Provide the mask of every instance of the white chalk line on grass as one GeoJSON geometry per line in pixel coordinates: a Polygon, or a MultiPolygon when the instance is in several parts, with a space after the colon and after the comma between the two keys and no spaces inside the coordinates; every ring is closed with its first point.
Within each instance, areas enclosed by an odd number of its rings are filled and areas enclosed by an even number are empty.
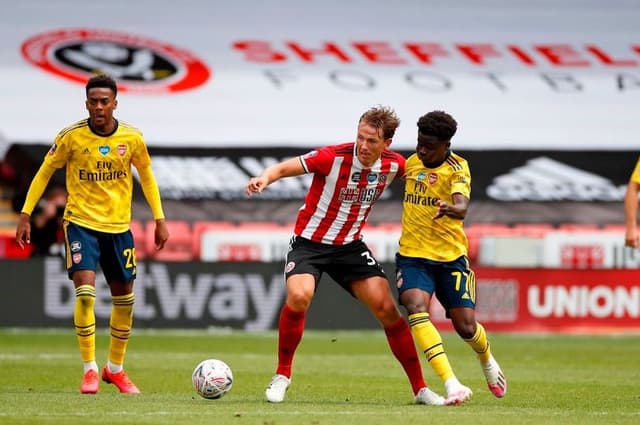
{"type": "MultiPolygon", "coordinates": [[[[16,361],[35,360],[50,360],[76,358],[78,353],[17,353],[5,352],[0,354],[0,361],[16,361]]],[[[155,356],[168,357],[179,360],[181,359],[188,360],[203,354],[203,350],[195,350],[191,353],[186,353],[182,352],[178,353],[163,352],[155,356]]],[[[229,353],[225,356],[243,359],[271,358],[273,354],[235,353],[229,353]]],[[[389,356],[385,353],[381,354],[363,354],[359,357],[361,358],[386,360],[389,356]]],[[[141,359],[147,357],[148,353],[142,353],[133,351],[127,353],[127,359],[141,359]]],[[[321,360],[326,358],[326,355],[317,355],[305,353],[305,358],[308,360],[316,359],[321,360]]],[[[330,357],[338,359],[351,359],[353,356],[349,354],[331,354],[330,357]]]]}
{"type": "Polygon", "coordinates": [[[15,361],[34,360],[32,359],[45,360],[65,359],[72,358],[76,358],[78,354],[64,353],[35,353],[31,354],[17,353],[0,353],[0,361],[8,360],[15,361]]]}
{"type": "MultiPolygon", "coordinates": [[[[335,411],[305,409],[280,411],[269,410],[241,411],[227,414],[241,417],[259,415],[260,417],[271,416],[341,416],[402,416],[408,413],[406,409],[399,406],[398,410],[390,411],[388,409],[383,412],[379,410],[345,410],[335,411]]],[[[185,410],[142,412],[137,411],[101,412],[102,416],[124,417],[129,416],[145,416],[149,417],[162,416],[197,416],[207,415],[207,412],[198,411],[197,413],[185,410]]],[[[27,416],[32,417],[94,417],[96,412],[35,413],[30,412],[27,416]]],[[[600,417],[604,416],[617,417],[640,417],[640,412],[621,412],[599,411],[597,412],[582,412],[585,417],[595,416],[600,417]]],[[[464,416],[475,417],[478,413],[471,411],[465,411],[451,407],[422,407],[414,406],[410,412],[414,413],[421,408],[455,411],[456,417],[464,416]]],[[[556,417],[575,416],[575,412],[564,411],[552,412],[544,410],[544,412],[526,413],[533,416],[556,417]]],[[[500,416],[516,416],[522,413],[518,411],[504,411],[491,413],[500,416]]],[[[11,417],[15,418],[23,416],[4,412],[0,412],[0,417],[11,417]]],[[[211,411],[210,414],[220,417],[221,413],[217,411],[211,411]]]]}

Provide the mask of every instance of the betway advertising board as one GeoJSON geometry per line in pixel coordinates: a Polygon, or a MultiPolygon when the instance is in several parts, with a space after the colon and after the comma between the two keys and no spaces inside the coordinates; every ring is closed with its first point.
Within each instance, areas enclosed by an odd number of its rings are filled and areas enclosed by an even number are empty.
{"type": "MultiPolygon", "coordinates": [[[[476,272],[477,318],[491,331],[520,332],[640,332],[640,278],[638,270],[574,270],[477,268],[476,272]]],[[[136,284],[135,324],[140,328],[227,328],[251,331],[263,331],[276,328],[279,311],[284,301],[283,263],[139,263],[136,284]]],[[[0,261],[0,278],[3,283],[5,296],[0,299],[0,326],[29,327],[72,327],[73,317],[74,291],[59,258],[49,258],[44,260],[0,261]]],[[[307,318],[307,327],[319,329],[358,329],[379,327],[370,313],[328,278],[323,278],[307,318]]],[[[111,308],[110,292],[101,276],[98,280],[95,310],[99,328],[106,328],[111,308]]],[[[431,317],[440,329],[452,330],[439,304],[434,304],[431,317]]],[[[387,263],[384,268],[392,274],[393,264],[387,263]]]]}
{"type": "Polygon", "coordinates": [[[216,146],[316,146],[353,139],[359,114],[374,104],[394,106],[403,121],[394,140],[398,148],[410,149],[414,146],[416,118],[432,109],[445,109],[460,121],[456,142],[461,149],[622,149],[635,147],[640,125],[636,111],[640,96],[640,8],[634,1],[465,1],[452,3],[428,1],[383,2],[295,1],[258,2],[243,0],[231,2],[196,0],[187,2],[114,1],[106,8],[98,3],[70,0],[62,8],[55,2],[26,0],[4,3],[0,21],[0,106],[3,112],[0,130],[8,141],[35,142],[50,141],[59,130],[85,116],[83,83],[95,72],[107,72],[118,79],[121,94],[116,115],[140,128],[151,145],[216,146]]]}

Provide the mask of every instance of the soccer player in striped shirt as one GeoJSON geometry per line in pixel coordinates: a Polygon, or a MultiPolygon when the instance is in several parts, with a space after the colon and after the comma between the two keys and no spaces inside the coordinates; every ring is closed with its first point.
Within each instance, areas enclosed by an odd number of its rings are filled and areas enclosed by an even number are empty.
{"type": "Polygon", "coordinates": [[[64,129],[58,134],[31,184],[17,224],[16,239],[21,247],[30,242],[31,233],[30,216],[54,172],[59,168],[66,167],[66,187],[68,194],[63,220],[66,248],[66,266],[75,288],[74,323],[84,367],[84,373],[80,392],[91,395],[98,391],[99,378],[95,354],[95,295],[96,268],[100,264],[112,294],[112,309],[110,319],[110,341],[108,361],[102,371],[102,380],[115,385],[121,393],[140,393],[139,389],[129,378],[123,367],[124,358],[132,327],[134,298],[133,283],[136,276],[136,262],[134,242],[130,228],[133,182],[131,165],[135,166],[139,174],[142,188],[155,220],[155,242],[157,249],[162,249],[169,236],[165,221],[158,187],[151,166],[151,161],[142,135],[139,130],[113,117],[117,104],[117,84],[108,75],[97,75],[87,81],[85,106],[90,116],[64,129]]]}
{"type": "Polygon", "coordinates": [[[291,383],[293,357],[303,335],[306,313],[321,277],[325,272],[346,291],[366,305],[383,327],[391,350],[408,375],[416,403],[431,405],[444,405],[444,398],[431,391],[425,384],[420,363],[408,324],[394,302],[385,273],[361,238],[361,232],[373,205],[393,180],[404,174],[405,158],[388,149],[400,120],[391,108],[375,107],[365,112],[359,120],[356,141],[321,148],[268,167],[260,176],[251,178],[246,187],[247,195],[261,192],[270,184],[282,178],[312,173],[313,179],[303,205],[299,211],[285,264],[286,286],[286,300],[279,317],[278,362],[275,374],[265,392],[267,401],[274,403],[282,402],[291,383]]]}
{"type": "Polygon", "coordinates": [[[457,332],[477,354],[490,390],[497,398],[506,395],[507,385],[506,378],[491,353],[489,342],[484,327],[475,320],[475,275],[469,267],[467,255],[467,239],[463,229],[463,222],[469,205],[471,181],[469,166],[466,160],[450,150],[450,142],[457,129],[457,123],[450,115],[442,111],[431,111],[419,119],[416,152],[406,160],[405,189],[403,200],[402,230],[396,262],[399,297],[400,304],[406,308],[411,329],[418,345],[424,352],[431,366],[443,381],[447,392],[447,404],[461,404],[472,396],[471,390],[460,383],[454,374],[445,353],[440,335],[430,320],[429,309],[432,296],[435,292],[457,332]]]}

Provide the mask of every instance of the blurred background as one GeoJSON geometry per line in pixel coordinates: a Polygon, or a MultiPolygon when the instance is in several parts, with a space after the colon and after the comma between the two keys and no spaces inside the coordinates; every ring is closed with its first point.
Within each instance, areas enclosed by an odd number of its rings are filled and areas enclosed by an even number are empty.
{"type": "MultiPolygon", "coordinates": [[[[402,122],[391,146],[408,157],[414,150],[417,117],[437,108],[451,113],[460,124],[451,148],[469,161],[472,174],[472,204],[465,223],[469,241],[469,256],[477,275],[478,319],[492,332],[628,332],[640,330],[640,254],[625,247],[623,199],[627,182],[638,157],[640,78],[640,6],[633,0],[508,1],[504,0],[460,1],[450,4],[432,1],[268,1],[108,2],[25,0],[4,5],[0,21],[0,280],[6,288],[0,304],[0,326],[69,327],[73,313],[73,286],[67,277],[61,253],[60,213],[65,201],[63,170],[56,174],[34,215],[40,235],[26,251],[15,245],[15,223],[27,189],[56,133],[68,125],[86,117],[84,83],[95,72],[109,72],[119,83],[117,118],[141,128],[148,144],[172,236],[164,251],[154,251],[151,215],[139,187],[134,195],[132,225],[137,251],[136,327],[156,328],[227,328],[257,331],[274,329],[284,296],[282,269],[293,222],[311,180],[306,176],[279,181],[260,196],[247,198],[242,191],[248,179],[270,164],[321,146],[354,140],[360,114],[378,103],[395,108],[402,122]]],[[[397,182],[374,208],[363,236],[391,277],[400,227],[402,183],[397,182]]],[[[320,329],[377,328],[367,311],[342,294],[324,280],[309,314],[308,327],[320,329]]],[[[95,314],[106,324],[112,302],[101,275],[95,314]]],[[[451,329],[437,306],[431,314],[442,329],[451,329]]]]}

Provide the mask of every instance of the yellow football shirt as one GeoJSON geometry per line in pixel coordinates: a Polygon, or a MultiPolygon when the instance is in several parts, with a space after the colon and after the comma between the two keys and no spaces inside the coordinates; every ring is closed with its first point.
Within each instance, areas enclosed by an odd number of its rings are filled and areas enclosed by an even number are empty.
{"type": "Polygon", "coordinates": [[[452,261],[467,253],[468,247],[467,238],[463,229],[463,221],[445,216],[437,219],[432,219],[438,213],[437,200],[452,202],[452,194],[459,193],[470,198],[471,177],[467,161],[451,151],[446,160],[439,166],[435,168],[426,168],[416,154],[411,155],[406,161],[405,188],[403,200],[402,229],[399,251],[401,255],[409,257],[422,258],[443,262],[452,261]]]}
{"type": "Polygon", "coordinates": [[[631,180],[636,183],[640,184],[640,159],[638,159],[637,163],[631,176],[631,180]]]}
{"type": "Polygon", "coordinates": [[[66,187],[68,194],[68,199],[64,214],[64,219],[88,228],[109,233],[120,233],[129,229],[133,188],[132,165],[139,169],[150,166],[151,162],[141,131],[119,120],[116,130],[109,136],[101,136],[93,132],[86,119],[65,128],[57,135],[51,148],[45,156],[42,167],[59,168],[66,166],[66,187]]]}

